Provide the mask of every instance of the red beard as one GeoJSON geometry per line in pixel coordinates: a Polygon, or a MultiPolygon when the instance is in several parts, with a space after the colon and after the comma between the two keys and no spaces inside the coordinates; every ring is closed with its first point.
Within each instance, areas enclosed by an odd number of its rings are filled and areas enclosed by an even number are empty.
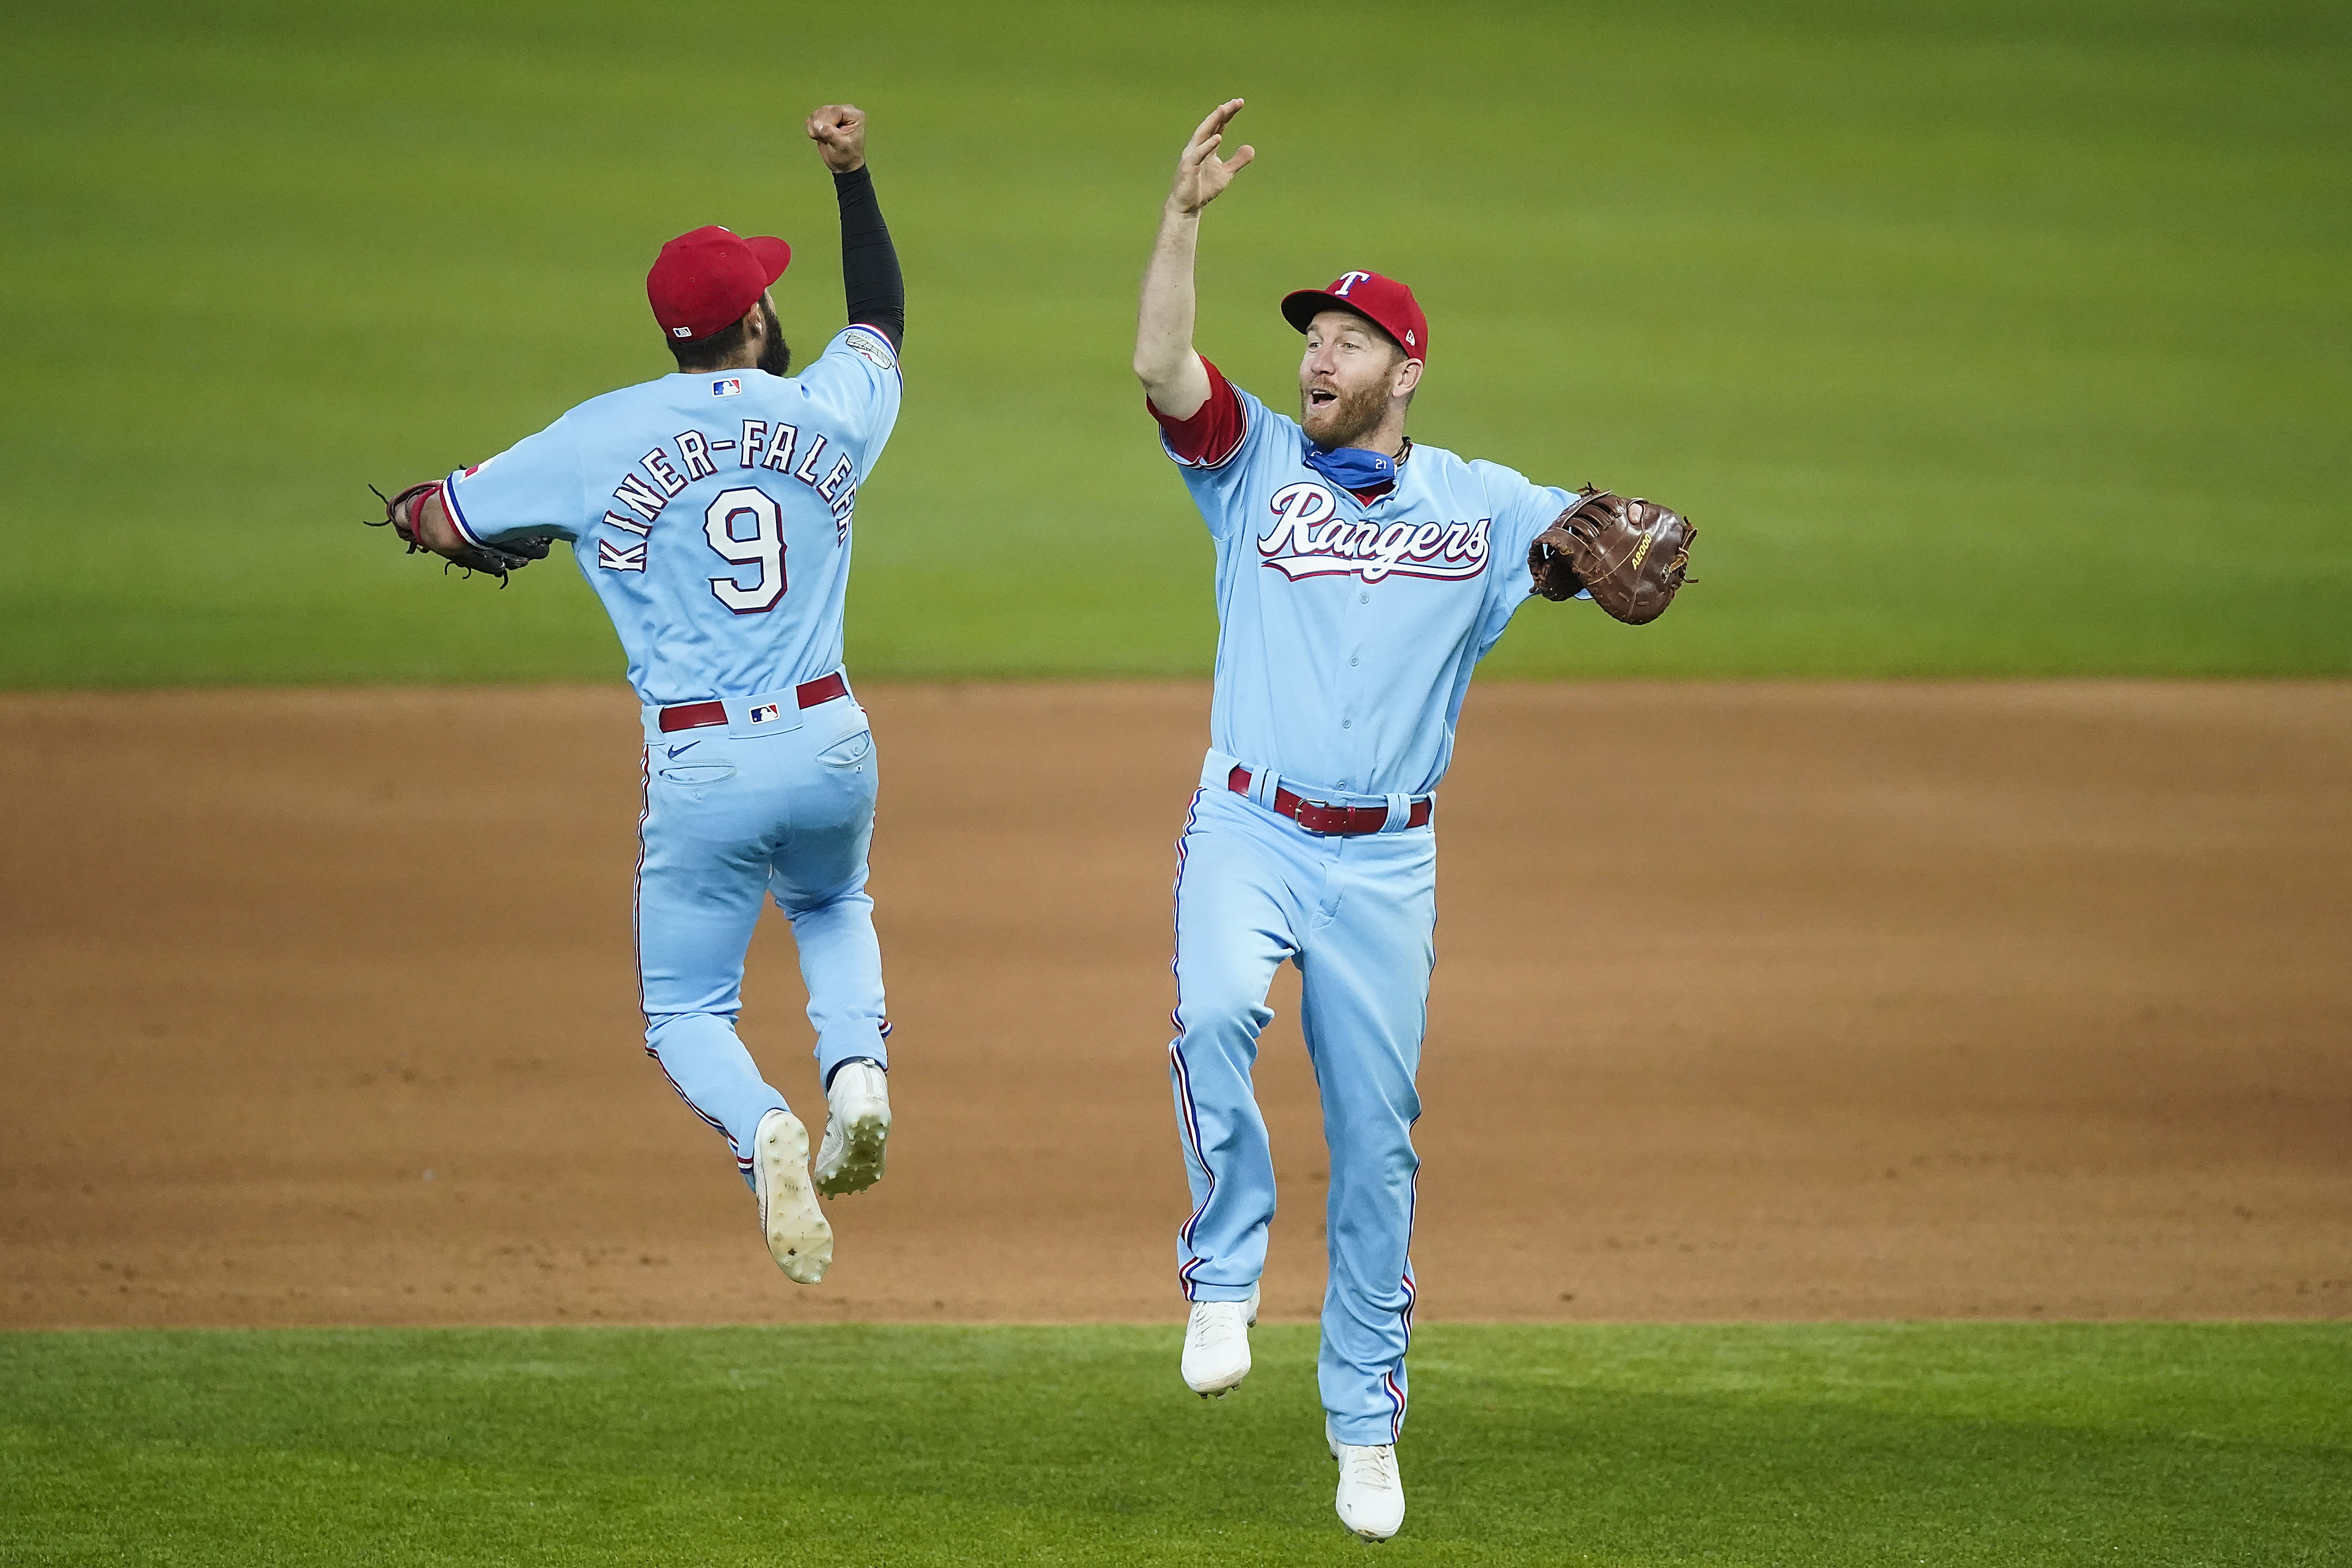
{"type": "Polygon", "coordinates": [[[1384,385],[1374,384],[1352,393],[1339,391],[1334,402],[1318,409],[1307,402],[1307,393],[1303,388],[1301,424],[1311,440],[1327,448],[1352,446],[1377,428],[1384,418],[1389,400],[1384,385]]]}

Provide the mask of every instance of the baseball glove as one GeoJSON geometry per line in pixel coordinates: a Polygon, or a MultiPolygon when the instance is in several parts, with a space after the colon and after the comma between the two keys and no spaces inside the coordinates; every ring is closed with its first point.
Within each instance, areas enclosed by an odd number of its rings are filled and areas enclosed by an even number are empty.
{"type": "MultiPolygon", "coordinates": [[[[550,547],[546,538],[524,537],[489,544],[467,542],[446,559],[445,571],[452,565],[498,577],[503,589],[508,574],[548,555],[550,547]]],[[[413,485],[390,499],[371,484],[370,488],[384,504],[384,517],[362,520],[368,527],[391,526],[406,545],[408,553],[431,552],[415,535],[415,518],[424,498],[440,488],[440,480],[413,485]]]]}
{"type": "Polygon", "coordinates": [[[1534,592],[1554,601],[1566,600],[1585,590],[1609,615],[1626,624],[1644,625],[1663,614],[1685,579],[1693,526],[1676,511],[1645,500],[1626,498],[1587,486],[1530,547],[1528,560],[1534,592]]]}

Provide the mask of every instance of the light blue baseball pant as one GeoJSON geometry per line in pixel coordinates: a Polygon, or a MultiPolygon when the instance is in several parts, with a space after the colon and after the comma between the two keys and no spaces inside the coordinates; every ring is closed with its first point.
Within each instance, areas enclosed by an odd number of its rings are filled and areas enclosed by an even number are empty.
{"type": "Polygon", "coordinates": [[[1410,1132],[1421,1108],[1415,1085],[1433,958],[1435,842],[1431,826],[1348,837],[1317,836],[1204,778],[1180,841],[1176,900],[1177,1037],[1171,1046],[1171,1075],[1194,1211],[1179,1233],[1179,1277],[1191,1300],[1244,1300],[1262,1273],[1276,1195],[1267,1131],[1251,1084],[1259,1036],[1273,1016],[1265,1002],[1276,968],[1287,959],[1301,970],[1303,1034],[1318,1085],[1329,1165],[1327,1226],[1329,1265],[1318,1371],[1322,1401],[1340,1441],[1361,1446],[1395,1442],[1407,1405],[1406,1353],[1415,1290],[1409,1254],[1418,1164],[1410,1132]]]}
{"type": "Polygon", "coordinates": [[[726,700],[730,723],[662,735],[649,709],[635,921],[646,1050],[694,1112],[726,1139],[747,1184],[751,1181],[755,1129],[786,1100],[763,1079],[735,1032],[747,948],[765,894],[791,919],[824,1080],[845,1060],[864,1057],[887,1065],[887,1022],[879,949],[865,884],[878,772],[865,712],[850,697],[798,710],[786,691],[769,727],[749,723],[744,715],[769,699],[726,700]]]}

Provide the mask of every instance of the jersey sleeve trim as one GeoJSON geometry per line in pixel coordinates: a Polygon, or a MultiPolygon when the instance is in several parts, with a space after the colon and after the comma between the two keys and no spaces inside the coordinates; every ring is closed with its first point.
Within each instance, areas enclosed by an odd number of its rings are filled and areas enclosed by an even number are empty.
{"type": "Polygon", "coordinates": [[[1213,363],[1198,356],[1210,382],[1210,395],[1198,410],[1181,420],[1162,413],[1146,397],[1147,409],[1160,426],[1162,445],[1171,459],[1187,468],[1213,469],[1223,467],[1239,453],[1248,437],[1248,415],[1236,393],[1213,363]]]}
{"type": "Polygon", "coordinates": [[[446,509],[461,538],[469,544],[479,546],[484,542],[468,523],[458,502],[457,486],[454,481],[462,475],[463,470],[453,470],[452,474],[439,482],[438,489],[446,509]]]}

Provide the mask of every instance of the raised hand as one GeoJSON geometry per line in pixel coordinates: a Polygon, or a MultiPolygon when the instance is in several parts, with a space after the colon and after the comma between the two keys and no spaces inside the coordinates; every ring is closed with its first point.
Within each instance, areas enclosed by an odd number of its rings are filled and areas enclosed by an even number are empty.
{"type": "Polygon", "coordinates": [[[1170,198],[1170,207],[1183,213],[1197,213],[1223,191],[1238,172],[1255,158],[1255,148],[1244,143],[1230,160],[1221,160],[1216,154],[1227,125],[1242,110],[1244,100],[1237,98],[1227,101],[1213,110],[1193,133],[1181,156],[1170,198]]]}
{"type": "Polygon", "coordinates": [[[806,123],[807,135],[816,142],[827,169],[836,174],[852,172],[865,165],[866,111],[850,105],[826,105],[811,113],[806,123]]]}

